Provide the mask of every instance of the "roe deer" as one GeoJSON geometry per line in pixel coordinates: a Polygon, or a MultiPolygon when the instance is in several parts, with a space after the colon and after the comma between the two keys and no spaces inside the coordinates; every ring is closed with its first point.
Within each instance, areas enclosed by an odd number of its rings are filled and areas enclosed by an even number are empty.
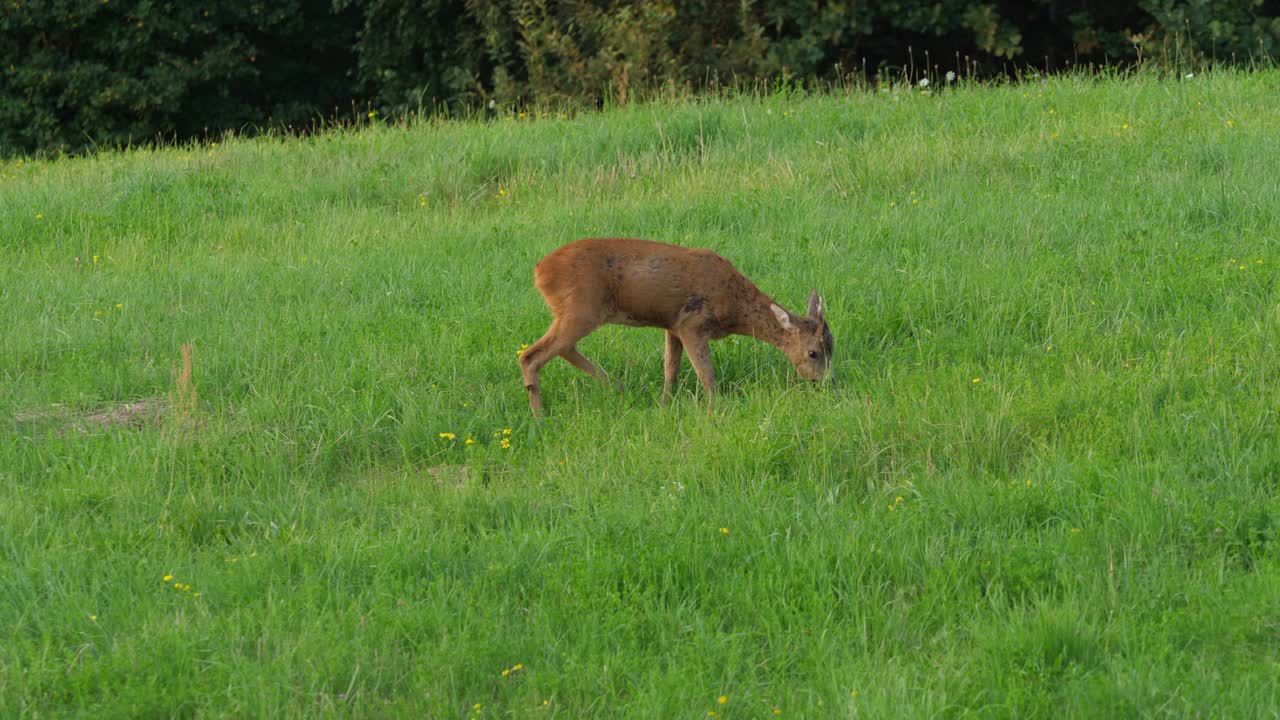
{"type": "Polygon", "coordinates": [[[538,373],[556,354],[591,376],[606,382],[607,376],[576,349],[576,343],[605,323],[665,328],[665,378],[661,403],[669,402],[680,365],[683,350],[687,352],[710,401],[716,391],[708,341],[732,334],[749,335],[778,347],[792,361],[801,377],[811,380],[830,379],[833,342],[816,289],[810,294],[806,316],[796,316],[772,301],[724,258],[708,249],[696,249],[650,241],[620,238],[590,238],[569,243],[548,254],[534,267],[534,283],[552,312],[553,320],[546,334],[522,353],[520,364],[534,417],[543,414],[538,373]]]}

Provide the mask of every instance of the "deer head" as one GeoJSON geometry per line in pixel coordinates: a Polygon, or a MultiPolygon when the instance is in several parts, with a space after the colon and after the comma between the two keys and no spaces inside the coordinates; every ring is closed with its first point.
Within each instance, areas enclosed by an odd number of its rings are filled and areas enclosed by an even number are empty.
{"type": "Polygon", "coordinates": [[[833,338],[824,315],[822,300],[815,288],[809,296],[807,314],[803,317],[795,316],[776,304],[771,305],[771,309],[785,332],[778,346],[791,361],[802,378],[815,381],[832,380],[833,373],[829,362],[833,352],[833,338]]]}

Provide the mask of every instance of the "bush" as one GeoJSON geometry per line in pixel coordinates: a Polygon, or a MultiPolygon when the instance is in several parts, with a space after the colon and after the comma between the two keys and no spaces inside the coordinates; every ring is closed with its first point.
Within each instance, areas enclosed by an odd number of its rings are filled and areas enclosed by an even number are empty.
{"type": "Polygon", "coordinates": [[[0,17],[0,152],[43,150],[70,152],[101,145],[123,145],[163,136],[185,138],[250,126],[304,124],[350,100],[351,33],[324,0],[287,0],[269,3],[211,2],[206,3],[99,0],[5,0],[0,17]]]}

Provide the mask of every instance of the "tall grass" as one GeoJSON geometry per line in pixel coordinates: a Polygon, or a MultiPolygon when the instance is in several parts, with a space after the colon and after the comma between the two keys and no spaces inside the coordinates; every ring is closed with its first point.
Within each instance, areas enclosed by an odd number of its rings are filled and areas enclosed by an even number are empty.
{"type": "Polygon", "coordinates": [[[19,717],[283,716],[528,717],[1271,716],[1280,708],[1276,619],[1280,615],[1277,236],[1280,231],[1278,72],[1094,79],[1070,76],[998,87],[936,84],[826,95],[786,94],[638,105],[597,114],[368,127],[285,141],[266,138],[7,165],[0,171],[0,418],[0,714],[19,717]],[[781,353],[742,337],[712,347],[723,396],[709,417],[687,363],[676,404],[660,408],[661,332],[608,326],[581,343],[582,352],[628,387],[615,395],[559,360],[542,373],[548,419],[531,422],[515,354],[544,331],[549,316],[531,285],[531,265],[560,243],[588,235],[636,236],[714,248],[790,309],[819,287],[836,337],[837,386],[821,391],[798,382],[781,353]]]}

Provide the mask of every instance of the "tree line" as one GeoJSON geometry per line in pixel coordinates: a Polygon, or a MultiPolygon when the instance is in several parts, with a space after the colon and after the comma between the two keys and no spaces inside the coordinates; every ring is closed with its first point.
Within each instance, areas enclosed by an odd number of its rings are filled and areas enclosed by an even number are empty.
{"type": "Polygon", "coordinates": [[[1271,0],[634,0],[178,0],[0,0],[0,155],[83,152],[95,148],[277,128],[299,130],[360,113],[388,117],[417,112],[464,112],[475,108],[624,103],[671,85],[692,91],[760,78],[794,81],[895,73],[940,75],[948,71],[983,76],[1029,68],[1046,70],[1172,58],[1191,63],[1255,61],[1280,55],[1280,4],[1271,0]]]}

